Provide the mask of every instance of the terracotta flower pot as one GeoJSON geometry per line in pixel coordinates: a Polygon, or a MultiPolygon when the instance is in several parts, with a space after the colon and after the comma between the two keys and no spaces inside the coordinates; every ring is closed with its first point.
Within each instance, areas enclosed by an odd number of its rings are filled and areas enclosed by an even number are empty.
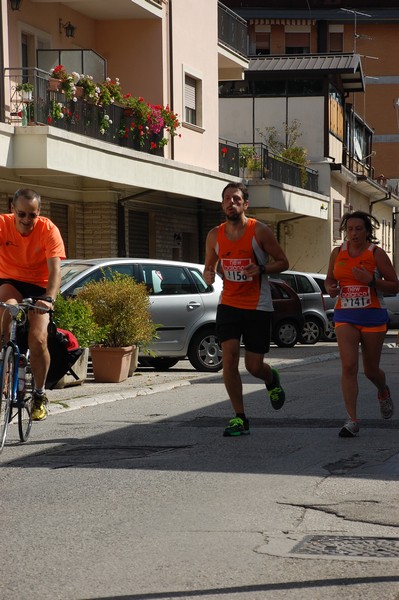
{"type": "Polygon", "coordinates": [[[76,86],[75,95],[78,98],[83,99],[85,95],[85,91],[84,87],[80,86],[76,86]]]}
{"type": "Polygon", "coordinates": [[[48,90],[52,92],[57,92],[61,90],[61,80],[54,78],[49,78],[48,81],[48,90]]]}
{"type": "Polygon", "coordinates": [[[125,380],[128,376],[131,363],[131,358],[133,350],[133,346],[118,348],[99,346],[95,346],[90,349],[91,354],[93,371],[94,377],[97,382],[108,383],[117,383],[125,380]]]}

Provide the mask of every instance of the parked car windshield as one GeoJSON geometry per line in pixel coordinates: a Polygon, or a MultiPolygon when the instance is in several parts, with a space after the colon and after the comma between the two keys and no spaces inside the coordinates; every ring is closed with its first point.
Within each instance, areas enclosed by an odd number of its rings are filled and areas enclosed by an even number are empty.
{"type": "Polygon", "coordinates": [[[61,262],[61,285],[65,284],[72,280],[75,276],[84,271],[88,268],[88,263],[77,263],[61,262]]]}

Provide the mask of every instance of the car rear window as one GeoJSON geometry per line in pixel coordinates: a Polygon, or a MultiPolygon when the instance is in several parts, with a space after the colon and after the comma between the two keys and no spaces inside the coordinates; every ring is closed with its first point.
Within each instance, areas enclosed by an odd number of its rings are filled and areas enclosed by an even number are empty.
{"type": "Polygon", "coordinates": [[[322,292],[322,294],[326,295],[327,293],[325,287],[325,283],[324,279],[316,278],[315,276],[315,280],[318,285],[320,288],[322,292]]]}
{"type": "Polygon", "coordinates": [[[307,277],[300,275],[296,275],[297,281],[298,294],[299,293],[312,293],[315,291],[311,282],[307,277]]]}

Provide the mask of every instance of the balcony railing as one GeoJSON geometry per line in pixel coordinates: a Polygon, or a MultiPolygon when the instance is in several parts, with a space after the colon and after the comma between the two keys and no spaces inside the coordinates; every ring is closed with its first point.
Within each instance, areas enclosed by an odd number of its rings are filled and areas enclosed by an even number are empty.
{"type": "Polygon", "coordinates": [[[372,156],[366,158],[366,160],[361,161],[344,149],[343,152],[343,165],[349,170],[357,175],[365,176],[374,179],[374,169],[370,163],[370,157],[372,156]]]}
{"type": "Polygon", "coordinates": [[[264,144],[238,144],[227,141],[219,140],[219,170],[230,175],[250,179],[270,179],[305,189],[309,191],[318,192],[318,172],[314,170],[276,155],[268,150],[264,144]]]}
{"type": "Polygon", "coordinates": [[[160,156],[164,155],[163,149],[157,145],[162,136],[163,132],[144,139],[139,136],[136,130],[130,128],[129,108],[114,104],[103,107],[82,99],[66,100],[64,92],[49,90],[49,73],[37,69],[5,69],[10,85],[10,108],[7,119],[9,123],[22,126],[47,125],[129,148],[160,156]],[[22,83],[31,83],[34,91],[29,95],[19,91],[18,86],[22,83]],[[56,119],[55,114],[56,110],[63,115],[56,119]]]}
{"type": "Polygon", "coordinates": [[[218,2],[218,36],[220,41],[233,50],[246,57],[247,55],[247,25],[246,21],[220,2],[218,2]]]}

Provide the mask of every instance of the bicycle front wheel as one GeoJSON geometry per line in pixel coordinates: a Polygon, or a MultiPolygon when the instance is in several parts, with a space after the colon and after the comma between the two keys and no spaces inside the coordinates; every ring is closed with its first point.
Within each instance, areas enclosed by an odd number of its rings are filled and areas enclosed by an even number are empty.
{"type": "Polygon", "coordinates": [[[24,398],[20,397],[20,405],[18,409],[18,425],[19,437],[21,442],[26,442],[29,436],[31,430],[32,424],[33,395],[33,378],[29,361],[26,368],[25,381],[25,391],[24,398]]]}
{"type": "Polygon", "coordinates": [[[13,348],[10,346],[6,348],[2,365],[0,381],[0,453],[4,446],[7,434],[8,426],[11,419],[12,397],[12,391],[15,372],[15,360],[13,348]]]}

